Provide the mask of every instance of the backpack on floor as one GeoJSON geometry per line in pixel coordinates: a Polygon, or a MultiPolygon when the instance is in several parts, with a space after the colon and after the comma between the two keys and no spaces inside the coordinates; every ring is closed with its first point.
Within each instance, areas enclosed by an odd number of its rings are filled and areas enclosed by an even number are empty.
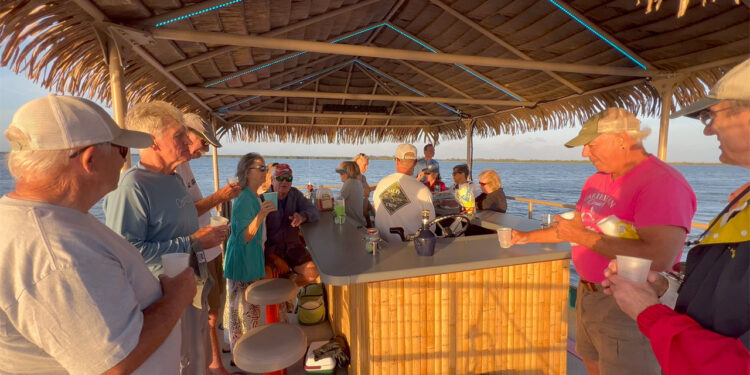
{"type": "Polygon", "coordinates": [[[324,296],[324,288],[322,283],[312,283],[300,288],[298,292],[296,300],[296,311],[299,325],[316,325],[326,320],[326,308],[324,296]]]}

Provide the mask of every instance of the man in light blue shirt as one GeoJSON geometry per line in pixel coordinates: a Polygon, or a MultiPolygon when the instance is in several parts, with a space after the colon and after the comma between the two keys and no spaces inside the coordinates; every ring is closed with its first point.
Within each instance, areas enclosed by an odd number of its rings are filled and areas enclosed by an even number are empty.
{"type": "MultiPolygon", "coordinates": [[[[142,256],[152,273],[157,276],[162,273],[161,255],[172,253],[191,253],[191,263],[206,262],[203,250],[218,246],[228,236],[228,227],[220,226],[199,228],[198,212],[180,176],[174,173],[177,166],[190,160],[189,140],[181,112],[170,104],[160,101],[136,104],[128,110],[125,127],[149,133],[154,141],[152,146],[138,150],[141,159],[138,164],[122,174],[118,188],[106,197],[103,205],[108,226],[138,248],[142,256]]],[[[207,293],[212,283],[210,277],[204,287],[200,290],[193,306],[188,307],[182,317],[182,374],[206,374],[210,355],[209,331],[207,309],[202,309],[206,304],[207,293]]]]}
{"type": "Polygon", "coordinates": [[[424,154],[423,158],[417,160],[414,170],[417,175],[416,179],[422,182],[426,181],[425,180],[424,174],[423,170],[429,166],[434,165],[439,171],[439,165],[438,161],[434,159],[435,152],[434,145],[430,144],[425,145],[423,150],[424,154]]]}

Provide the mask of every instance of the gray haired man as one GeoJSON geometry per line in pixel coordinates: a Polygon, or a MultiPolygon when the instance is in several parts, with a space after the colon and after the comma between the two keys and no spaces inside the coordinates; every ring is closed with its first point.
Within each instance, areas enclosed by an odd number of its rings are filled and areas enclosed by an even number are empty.
{"type": "Polygon", "coordinates": [[[113,373],[156,374],[174,374],[179,371],[180,331],[176,324],[197,289],[192,271],[187,270],[174,277],[153,277],[135,247],[87,212],[107,193],[116,188],[120,171],[129,147],[144,148],[152,144],[148,134],[120,129],[106,112],[92,102],[81,98],[51,95],[25,104],[16,113],[5,135],[12,147],[7,162],[16,183],[15,190],[0,199],[0,216],[4,217],[0,231],[0,283],[3,287],[0,300],[0,373],[67,374],[109,374],[113,373]]]}

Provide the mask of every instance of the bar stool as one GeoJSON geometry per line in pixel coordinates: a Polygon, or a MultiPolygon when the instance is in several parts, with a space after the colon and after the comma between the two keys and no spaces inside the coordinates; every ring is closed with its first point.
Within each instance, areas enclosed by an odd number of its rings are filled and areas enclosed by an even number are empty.
{"type": "Polygon", "coordinates": [[[287,279],[273,278],[256,281],[246,289],[245,297],[248,302],[257,305],[266,305],[266,324],[252,329],[241,337],[235,345],[233,359],[237,367],[245,371],[285,375],[287,367],[291,366],[305,354],[307,346],[307,337],[299,326],[286,323],[279,323],[279,313],[278,304],[282,303],[295,297],[297,292],[297,287],[293,281],[287,279]]]}

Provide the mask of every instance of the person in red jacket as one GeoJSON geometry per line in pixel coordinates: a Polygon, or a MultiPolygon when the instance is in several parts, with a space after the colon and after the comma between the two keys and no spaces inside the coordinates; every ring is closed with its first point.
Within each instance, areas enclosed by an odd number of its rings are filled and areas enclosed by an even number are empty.
{"type": "MultiPolygon", "coordinates": [[[[665,374],[750,374],[750,265],[750,182],[731,193],[729,205],[715,218],[688,255],[685,281],[680,288],[674,310],[660,303],[657,295],[665,294],[664,277],[652,271],[649,275],[650,284],[633,282],[616,274],[616,262],[612,262],[605,274],[609,277],[602,284],[624,312],[637,321],[640,330],[650,341],[651,346],[665,374]]],[[[727,73],[710,92],[708,96],[672,115],[673,118],[683,115],[697,118],[705,125],[704,135],[717,135],[721,148],[720,162],[750,169],[750,60],[746,60],[727,73]]]]}

